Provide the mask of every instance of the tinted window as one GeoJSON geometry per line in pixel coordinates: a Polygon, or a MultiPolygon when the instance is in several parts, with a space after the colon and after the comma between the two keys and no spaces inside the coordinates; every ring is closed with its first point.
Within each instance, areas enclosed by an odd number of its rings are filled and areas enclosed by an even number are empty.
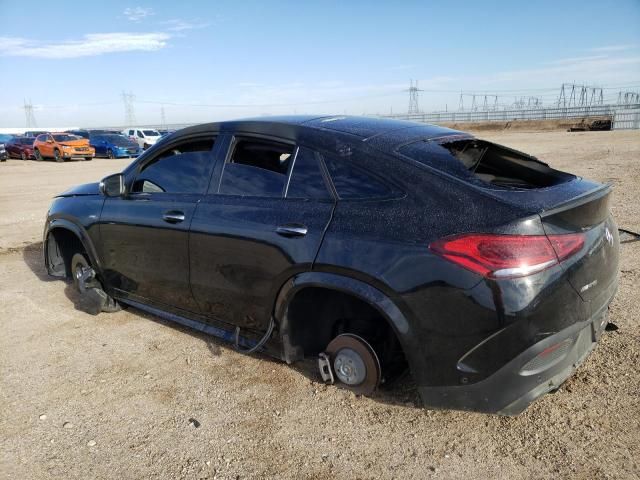
{"type": "Polygon", "coordinates": [[[349,158],[336,158],[325,155],[324,159],[334,185],[340,199],[352,199],[375,198],[386,197],[391,193],[389,188],[381,181],[374,178],[363,171],[359,168],[351,164],[349,158]]]}
{"type": "Polygon", "coordinates": [[[287,191],[287,198],[324,199],[330,199],[332,198],[328,190],[320,167],[319,160],[315,152],[301,146],[296,156],[287,191]]]}
{"type": "Polygon", "coordinates": [[[131,136],[135,135],[134,134],[134,131],[133,130],[129,130],[128,134],[131,136]]]}
{"type": "Polygon", "coordinates": [[[140,138],[144,138],[144,137],[141,131],[137,131],[137,136],[140,138]]]}
{"type": "Polygon", "coordinates": [[[53,136],[56,142],[76,141],[81,139],[82,138],[76,135],[63,134],[59,134],[53,136]]]}
{"type": "Polygon", "coordinates": [[[46,137],[48,136],[45,135],[40,135],[37,137],[37,141],[41,142],[45,142],[46,141],[46,137]]]}
{"type": "Polygon", "coordinates": [[[283,193],[294,148],[293,146],[279,143],[259,140],[237,140],[233,148],[233,152],[223,171],[219,192],[220,194],[251,196],[280,197],[283,193]]]}
{"type": "Polygon", "coordinates": [[[198,140],[176,145],[158,155],[149,163],[145,165],[138,175],[132,187],[132,192],[203,194],[208,186],[210,170],[213,164],[213,156],[212,152],[213,140],[198,140]]]}

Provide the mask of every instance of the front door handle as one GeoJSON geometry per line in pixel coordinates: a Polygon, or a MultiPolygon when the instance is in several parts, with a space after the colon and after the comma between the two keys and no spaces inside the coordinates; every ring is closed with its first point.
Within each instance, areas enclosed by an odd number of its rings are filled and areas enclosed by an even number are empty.
{"type": "Polygon", "coordinates": [[[276,233],[283,236],[288,237],[306,236],[308,230],[306,226],[301,224],[294,223],[290,224],[287,224],[276,227],[276,233]]]}
{"type": "Polygon", "coordinates": [[[166,222],[175,224],[184,221],[185,217],[184,212],[180,211],[176,211],[174,210],[172,211],[168,211],[164,213],[162,218],[166,222]]]}

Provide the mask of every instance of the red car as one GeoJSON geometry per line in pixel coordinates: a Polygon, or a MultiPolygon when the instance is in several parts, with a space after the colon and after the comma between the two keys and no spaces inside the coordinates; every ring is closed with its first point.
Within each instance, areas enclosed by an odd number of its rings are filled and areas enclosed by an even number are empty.
{"type": "Polygon", "coordinates": [[[34,158],[33,144],[36,137],[15,137],[6,144],[6,149],[8,154],[10,158],[20,158],[24,160],[34,158]]]}

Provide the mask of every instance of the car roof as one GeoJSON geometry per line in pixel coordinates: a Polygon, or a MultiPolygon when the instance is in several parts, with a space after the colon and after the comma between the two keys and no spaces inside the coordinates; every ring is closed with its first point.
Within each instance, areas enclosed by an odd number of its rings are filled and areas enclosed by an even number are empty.
{"type": "Polygon", "coordinates": [[[367,142],[382,150],[387,150],[400,143],[405,143],[414,139],[432,139],[447,136],[464,134],[462,132],[431,124],[387,118],[380,118],[359,116],[299,115],[289,116],[271,116],[250,118],[197,125],[180,130],[174,138],[200,132],[233,130],[264,133],[271,129],[275,132],[290,132],[301,129],[338,133],[348,135],[352,138],[367,142]]]}

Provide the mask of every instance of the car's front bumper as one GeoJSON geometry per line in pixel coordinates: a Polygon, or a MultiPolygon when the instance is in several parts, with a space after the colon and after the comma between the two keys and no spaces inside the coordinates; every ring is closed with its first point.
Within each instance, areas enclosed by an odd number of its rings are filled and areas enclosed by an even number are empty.
{"type": "Polygon", "coordinates": [[[114,149],[116,150],[112,150],[114,155],[114,157],[118,158],[129,157],[136,157],[141,154],[142,150],[142,149],[131,150],[127,149],[114,149]]]}
{"type": "Polygon", "coordinates": [[[489,377],[479,382],[467,385],[451,386],[419,386],[418,391],[427,407],[467,410],[504,415],[516,415],[523,411],[529,404],[544,394],[555,390],[566,381],[594,348],[607,324],[607,313],[609,304],[613,297],[617,288],[617,280],[607,290],[608,299],[587,321],[579,322],[554,334],[535,344],[518,355],[489,377]],[[561,356],[553,359],[546,366],[544,362],[545,351],[551,356],[558,345],[562,346],[561,356]],[[532,363],[542,358],[541,368],[531,368],[532,363]]]}
{"type": "Polygon", "coordinates": [[[8,159],[8,154],[6,150],[2,150],[1,152],[0,150],[0,159],[4,160],[8,159]]]}
{"type": "Polygon", "coordinates": [[[95,155],[95,150],[90,150],[86,151],[63,151],[63,157],[66,158],[85,158],[94,157],[95,155]]]}

